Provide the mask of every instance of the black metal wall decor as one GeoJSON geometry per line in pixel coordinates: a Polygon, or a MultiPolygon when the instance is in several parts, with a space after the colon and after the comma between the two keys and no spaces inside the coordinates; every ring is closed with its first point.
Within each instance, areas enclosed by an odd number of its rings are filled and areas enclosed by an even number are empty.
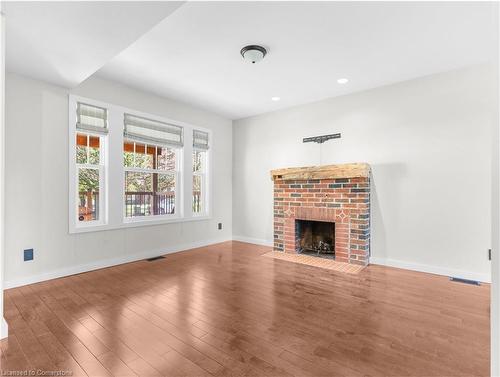
{"type": "Polygon", "coordinates": [[[337,133],[333,134],[330,134],[326,135],[318,136],[303,138],[303,143],[312,142],[318,143],[321,144],[328,140],[341,138],[341,133],[337,133]]]}

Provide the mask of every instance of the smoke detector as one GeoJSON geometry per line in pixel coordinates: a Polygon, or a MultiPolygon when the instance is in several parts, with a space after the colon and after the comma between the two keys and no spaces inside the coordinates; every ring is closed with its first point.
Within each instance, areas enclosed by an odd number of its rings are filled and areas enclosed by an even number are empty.
{"type": "Polygon", "coordinates": [[[244,47],[243,47],[240,52],[243,58],[247,61],[252,63],[253,64],[260,61],[266,56],[267,52],[267,51],[264,47],[257,45],[249,45],[244,47]]]}

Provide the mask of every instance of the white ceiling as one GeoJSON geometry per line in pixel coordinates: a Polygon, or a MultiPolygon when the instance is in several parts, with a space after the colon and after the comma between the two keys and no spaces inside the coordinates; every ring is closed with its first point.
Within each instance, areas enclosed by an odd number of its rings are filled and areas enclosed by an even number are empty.
{"type": "Polygon", "coordinates": [[[182,3],[168,2],[8,2],[4,4],[6,19],[6,64],[7,70],[67,87],[74,87],[94,73],[113,57],[174,11],[182,3]]]}
{"type": "Polygon", "coordinates": [[[128,2],[98,3],[7,3],[7,69],[66,86],[75,85],[100,68],[98,75],[150,92],[183,101],[235,119],[379,86],[486,61],[492,59],[496,28],[494,24],[495,3],[328,2],[188,2],[178,8],[178,3],[133,3],[128,2]],[[238,52],[245,44],[263,44],[270,52],[262,62],[254,65],[244,62],[238,52]],[[349,78],[349,84],[338,85],[337,78],[349,78]],[[282,97],[280,102],[270,101],[273,96],[282,97]]]}
{"type": "Polygon", "coordinates": [[[488,60],[496,30],[492,22],[492,4],[440,3],[281,2],[228,2],[216,3],[187,3],[116,57],[100,70],[99,75],[166,96],[175,98],[219,113],[234,119],[426,75],[488,60]],[[262,62],[252,65],[242,60],[239,50],[247,44],[261,44],[269,49],[269,54],[262,62]],[[349,83],[342,86],[337,83],[337,78],[348,77],[349,83]],[[270,101],[273,96],[282,97],[280,102],[270,101]]]}

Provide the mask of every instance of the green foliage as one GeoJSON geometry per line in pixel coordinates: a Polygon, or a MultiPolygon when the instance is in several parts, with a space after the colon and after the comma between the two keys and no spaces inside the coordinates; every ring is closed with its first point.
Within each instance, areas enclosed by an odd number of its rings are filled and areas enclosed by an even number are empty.
{"type": "Polygon", "coordinates": [[[172,174],[159,174],[158,177],[158,183],[157,192],[160,193],[170,192],[175,191],[175,176],[172,174]]]}
{"type": "Polygon", "coordinates": [[[80,168],[78,176],[79,192],[86,192],[93,191],[91,192],[99,191],[99,170],[97,169],[80,168]]]}
{"type": "MultiPolygon", "coordinates": [[[[79,192],[92,192],[99,191],[99,169],[80,168],[78,174],[78,180],[79,192]]],[[[99,165],[100,159],[100,149],[86,146],[77,146],[76,151],[76,162],[79,164],[84,164],[99,165]]]]}
{"type": "Polygon", "coordinates": [[[86,164],[99,165],[100,161],[100,150],[101,149],[97,148],[82,146],[77,146],[76,153],[76,162],[79,164],[86,164]]]}
{"type": "MultiPolygon", "coordinates": [[[[175,171],[176,163],[176,155],[175,150],[167,148],[157,147],[156,168],[154,165],[154,159],[152,154],[138,153],[137,150],[146,150],[146,146],[142,144],[136,144],[136,153],[124,151],[124,166],[145,169],[149,169],[153,170],[155,168],[160,171],[165,170],[175,171]]],[[[159,193],[170,192],[175,191],[175,174],[148,173],[127,171],[126,174],[125,188],[126,192],[153,192],[153,184],[156,180],[157,185],[156,192],[159,193]]]]}
{"type": "Polygon", "coordinates": [[[100,149],[98,148],[94,148],[90,147],[89,150],[89,163],[94,165],[98,165],[100,162],[100,149]]]}
{"type": "Polygon", "coordinates": [[[79,164],[85,164],[87,161],[87,147],[85,147],[77,146],[76,155],[76,162],[79,164]]]}
{"type": "Polygon", "coordinates": [[[125,190],[128,192],[152,192],[152,174],[150,173],[130,172],[126,172],[125,190]]]}
{"type": "Polygon", "coordinates": [[[132,152],[128,152],[124,151],[124,166],[127,167],[134,167],[134,153],[132,152]]]}

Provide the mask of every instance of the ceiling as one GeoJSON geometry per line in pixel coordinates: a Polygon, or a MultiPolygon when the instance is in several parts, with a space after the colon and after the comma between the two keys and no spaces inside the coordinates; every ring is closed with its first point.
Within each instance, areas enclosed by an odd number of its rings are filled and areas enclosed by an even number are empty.
{"type": "Polygon", "coordinates": [[[14,2],[6,1],[3,6],[6,17],[6,69],[17,73],[67,87],[74,87],[93,74],[107,62],[180,6],[181,2],[45,2],[14,2]]]}
{"type": "Polygon", "coordinates": [[[492,60],[496,33],[494,3],[434,2],[219,2],[155,3],[116,2],[112,3],[59,3],[56,14],[44,12],[44,3],[7,3],[7,69],[67,86],[74,85],[96,71],[99,76],[150,92],[178,100],[236,119],[340,95],[492,60]],[[239,49],[248,44],[261,44],[270,51],[264,60],[256,64],[246,63],[239,54],[239,49]],[[349,78],[349,83],[342,85],[337,83],[338,78],[349,78]],[[281,97],[281,101],[270,101],[273,96],[281,97]],[[97,13],[92,7],[101,7],[97,13]]]}

